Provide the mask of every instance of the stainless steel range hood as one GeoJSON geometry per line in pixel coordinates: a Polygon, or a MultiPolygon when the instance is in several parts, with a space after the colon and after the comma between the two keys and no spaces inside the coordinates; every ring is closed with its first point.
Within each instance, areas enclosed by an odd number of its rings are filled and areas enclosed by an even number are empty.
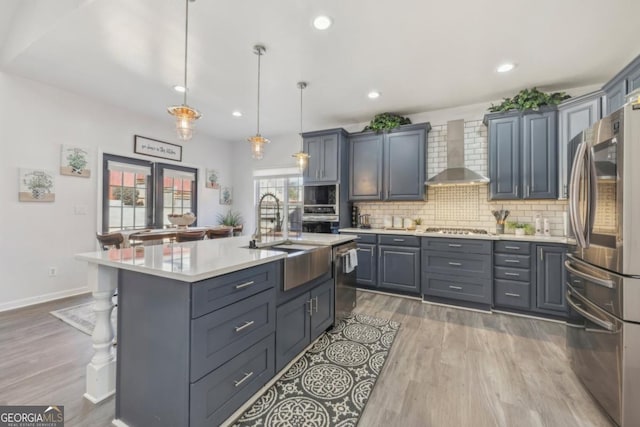
{"type": "Polygon", "coordinates": [[[424,185],[477,185],[489,183],[489,178],[464,167],[464,120],[447,121],[447,168],[426,181],[424,185]]]}

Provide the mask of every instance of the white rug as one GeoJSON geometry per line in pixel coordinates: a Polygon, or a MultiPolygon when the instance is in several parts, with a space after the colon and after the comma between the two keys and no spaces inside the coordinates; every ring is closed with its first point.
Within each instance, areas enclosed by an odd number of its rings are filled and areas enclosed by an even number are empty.
{"type": "MultiPolygon", "coordinates": [[[[93,302],[87,303],[50,312],[50,314],[88,335],[92,335],[95,325],[95,314],[93,310],[93,302]]],[[[116,329],[117,315],[117,308],[116,306],[112,312],[111,320],[115,334],[116,329]]]]}

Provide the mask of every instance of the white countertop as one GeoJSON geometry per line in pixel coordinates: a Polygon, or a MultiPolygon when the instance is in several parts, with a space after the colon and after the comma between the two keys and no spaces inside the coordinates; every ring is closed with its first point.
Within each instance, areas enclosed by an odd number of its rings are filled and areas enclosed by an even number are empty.
{"type": "Polygon", "coordinates": [[[467,239],[490,240],[528,241],[533,242],[559,243],[564,244],[571,243],[567,237],[557,236],[549,236],[551,237],[529,235],[521,236],[517,236],[513,234],[492,234],[460,235],[428,232],[428,233],[418,230],[386,229],[378,229],[344,228],[339,231],[343,233],[376,234],[408,235],[422,237],[460,238],[467,239]]]}
{"type": "MultiPolygon", "coordinates": [[[[102,265],[188,282],[195,282],[281,259],[288,255],[284,252],[265,249],[248,249],[250,236],[240,236],[227,238],[158,245],[139,246],[127,248],[77,254],[76,259],[102,265]]],[[[326,246],[333,246],[353,240],[355,236],[332,234],[302,233],[302,236],[287,240],[299,244],[326,246]]],[[[285,238],[263,238],[259,246],[271,245],[285,242],[285,238]]]]}

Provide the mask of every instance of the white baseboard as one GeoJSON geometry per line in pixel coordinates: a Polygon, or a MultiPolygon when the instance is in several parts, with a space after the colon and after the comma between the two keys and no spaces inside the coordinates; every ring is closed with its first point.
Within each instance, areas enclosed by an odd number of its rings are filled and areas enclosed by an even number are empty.
{"type": "Polygon", "coordinates": [[[70,289],[62,291],[16,300],[0,304],[0,312],[2,312],[16,309],[42,303],[60,299],[91,292],[88,287],[82,287],[80,288],[70,289]]]}

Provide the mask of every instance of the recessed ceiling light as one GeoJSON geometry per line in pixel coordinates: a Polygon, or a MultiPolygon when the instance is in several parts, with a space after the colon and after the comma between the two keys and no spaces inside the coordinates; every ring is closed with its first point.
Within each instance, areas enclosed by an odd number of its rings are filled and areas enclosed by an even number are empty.
{"type": "Polygon", "coordinates": [[[497,67],[496,71],[500,73],[505,73],[510,71],[514,69],[515,68],[515,64],[511,63],[504,63],[497,67]]]}
{"type": "Polygon", "coordinates": [[[368,98],[373,99],[379,98],[381,94],[377,91],[370,91],[368,94],[368,98]]]}
{"type": "Polygon", "coordinates": [[[332,24],[332,21],[330,17],[321,15],[316,17],[313,22],[314,27],[319,30],[325,30],[329,28],[332,24]]]}
{"type": "Polygon", "coordinates": [[[176,92],[178,92],[182,93],[186,92],[186,88],[184,86],[178,85],[174,85],[173,88],[176,92]]]}
{"type": "Polygon", "coordinates": [[[235,117],[240,117],[242,116],[242,112],[235,110],[237,111],[233,111],[232,114],[235,117]]]}

